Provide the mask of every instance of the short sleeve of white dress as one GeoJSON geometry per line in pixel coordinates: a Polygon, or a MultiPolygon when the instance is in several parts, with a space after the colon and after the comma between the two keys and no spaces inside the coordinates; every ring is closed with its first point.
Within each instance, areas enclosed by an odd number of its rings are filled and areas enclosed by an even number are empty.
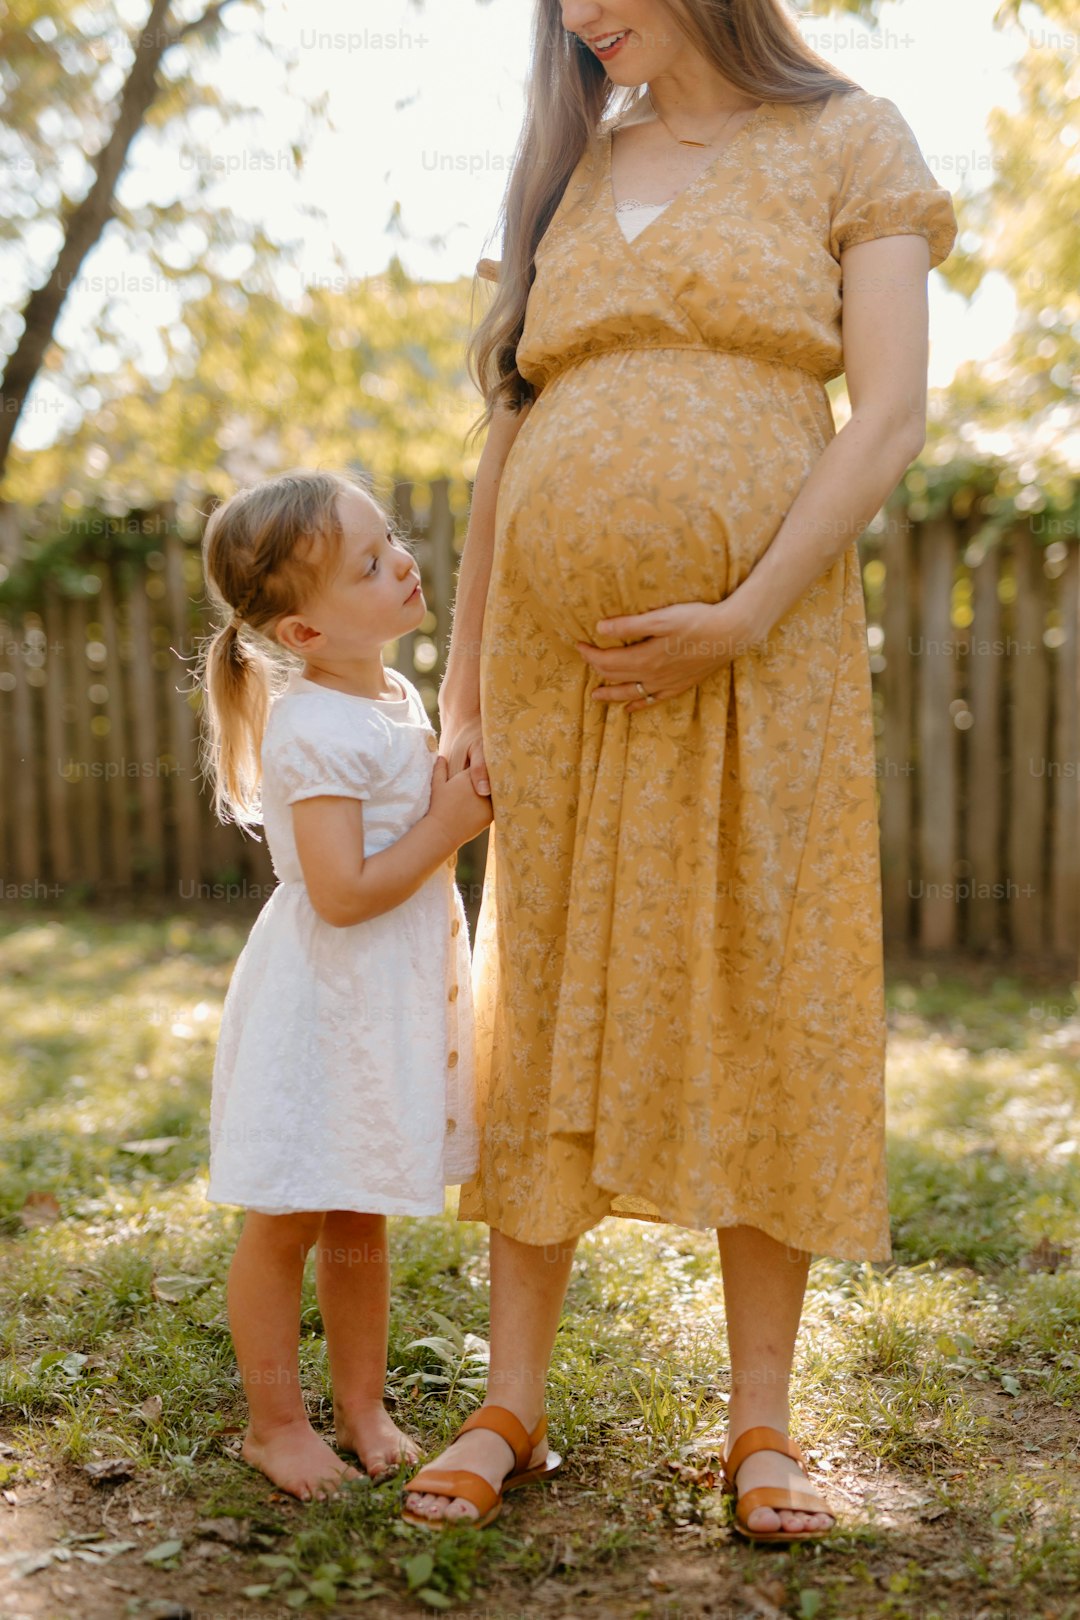
{"type": "Polygon", "coordinates": [[[335,796],[365,800],[370,798],[372,786],[372,765],[354,736],[344,736],[331,711],[303,703],[275,715],[263,748],[263,774],[272,774],[285,803],[290,805],[312,797],[335,796]]]}

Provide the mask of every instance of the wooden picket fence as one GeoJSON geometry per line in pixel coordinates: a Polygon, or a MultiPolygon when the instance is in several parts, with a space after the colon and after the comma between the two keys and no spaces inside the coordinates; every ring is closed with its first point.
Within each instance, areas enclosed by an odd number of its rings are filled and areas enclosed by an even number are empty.
{"type": "MultiPolygon", "coordinates": [[[[900,508],[861,540],[873,677],[886,940],[890,950],[974,954],[1075,966],[1080,952],[1080,692],[1077,649],[1080,618],[1080,548],[1021,526],[985,547],[950,520],[912,522],[900,508]]],[[[0,621],[0,898],[43,905],[157,897],[182,905],[218,900],[262,904],[275,882],[265,843],[216,822],[198,774],[198,704],[191,673],[199,638],[209,631],[197,536],[183,536],[168,509],[140,522],[146,545],[88,561],[81,594],[64,595],[53,580],[0,621]]],[[[418,631],[398,643],[393,663],[417,682],[435,722],[454,582],[471,487],[439,479],[421,492],[399,481],[388,504],[418,553],[430,613],[418,631]]],[[[479,909],[485,835],[464,851],[458,874],[470,917],[479,909]]]]}

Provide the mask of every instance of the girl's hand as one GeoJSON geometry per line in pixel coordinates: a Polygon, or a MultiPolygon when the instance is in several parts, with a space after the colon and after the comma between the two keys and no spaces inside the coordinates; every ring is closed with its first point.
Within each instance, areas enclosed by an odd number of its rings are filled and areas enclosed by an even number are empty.
{"type": "Polygon", "coordinates": [[[490,795],[490,785],[485,765],[480,716],[476,714],[460,724],[449,720],[444,724],[441,736],[440,753],[447,759],[449,773],[451,777],[467,768],[471,776],[474,789],[479,794],[490,795]]]}
{"type": "Polygon", "coordinates": [[[575,646],[606,683],[593,689],[592,698],[602,701],[626,703],[628,712],[650,707],[688,691],[713,672],[749,650],[756,643],[748,633],[744,617],[731,596],[718,603],[681,603],[643,613],[599,621],[596,627],[598,634],[643,638],[626,647],[602,648],[580,641],[575,646]],[[653,700],[648,703],[636,686],[639,681],[653,700]]]}
{"type": "Polygon", "coordinates": [[[490,795],[485,796],[475,792],[470,771],[460,771],[450,779],[448,775],[448,760],[441,754],[434,760],[428,815],[438,821],[452,840],[455,849],[479,835],[494,819],[490,795]]]}

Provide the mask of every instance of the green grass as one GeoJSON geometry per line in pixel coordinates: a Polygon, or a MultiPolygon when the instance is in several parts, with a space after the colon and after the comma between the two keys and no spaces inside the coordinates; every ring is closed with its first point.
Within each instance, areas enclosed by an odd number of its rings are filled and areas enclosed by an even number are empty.
{"type": "MultiPolygon", "coordinates": [[[[229,1450],[244,1413],[224,1312],[224,1280],[240,1217],[205,1202],[207,1095],[221,1001],[251,918],[112,920],[89,914],[43,919],[8,912],[0,922],[0,1082],[7,1129],[0,1153],[0,1420],[0,1486],[27,1502],[46,1479],[69,1488],[52,1539],[98,1531],[108,1494],[140,1504],[147,1523],[114,1514],[133,1546],[101,1570],[128,1583],[113,1612],[138,1614],[162,1566],[169,1595],[222,1594],[271,1615],[301,1609],[385,1615],[444,1610],[523,1614],[535,1585],[595,1594],[581,1612],[689,1620],[706,1589],[723,1617],[757,1613],[744,1594],[760,1590],[780,1613],[820,1620],[905,1616],[918,1620],[1080,1617],[1080,1519],[1074,1460],[1080,1432],[1080,1199],[1080,1010],[1071,989],[921,969],[890,980],[890,1160],[894,1261],[882,1267],[821,1259],[813,1264],[796,1371],[793,1427],[843,1509],[843,1530],[827,1545],[767,1553],[732,1542],[714,1474],[728,1384],[716,1243],[706,1234],[610,1219],[582,1239],[554,1355],[548,1410],[553,1439],[567,1458],[557,1491],[522,1493],[493,1530],[432,1537],[399,1522],[397,1487],[357,1485],[343,1501],[305,1508],[273,1495],[229,1450]],[[222,1560],[206,1557],[205,1520],[242,1519],[243,1541],[222,1560]],[[134,1476],[121,1486],[90,1486],[81,1466],[99,1458],[129,1458],[134,1476]],[[33,1194],[55,1196],[60,1219],[27,1229],[21,1212],[33,1194]],[[144,1554],[172,1536],[181,1549],[147,1566],[144,1554]]],[[[387,1391],[399,1417],[434,1449],[481,1397],[465,1334],[487,1337],[486,1229],[444,1219],[390,1222],[395,1258],[387,1391]],[[459,1345],[454,1358],[409,1345],[436,1332],[459,1345]]],[[[314,1422],[331,1428],[330,1394],[319,1313],[310,1276],[302,1305],[302,1363],[314,1422]]]]}

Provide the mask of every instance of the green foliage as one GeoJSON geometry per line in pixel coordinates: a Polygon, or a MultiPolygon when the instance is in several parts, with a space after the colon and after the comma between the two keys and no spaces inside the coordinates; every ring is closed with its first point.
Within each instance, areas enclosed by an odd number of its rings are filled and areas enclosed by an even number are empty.
{"type": "MultiPolygon", "coordinates": [[[[201,12],[176,4],[166,9],[163,27],[177,40],[166,49],[158,73],[158,90],[129,153],[128,169],[139,146],[148,143],[175,157],[176,173],[191,173],[191,181],[179,181],[173,197],[142,196],[122,171],[110,207],[96,223],[98,242],[122,240],[129,269],[114,288],[106,277],[98,289],[78,264],[76,283],[103,294],[91,328],[67,351],[54,332],[43,366],[92,415],[101,377],[111,375],[113,359],[132,355],[129,309],[140,291],[175,289],[180,299],[237,286],[237,260],[266,265],[283,251],[266,237],[257,221],[239,216],[215,199],[216,173],[204,160],[209,133],[254,113],[222,92],[206,71],[235,13],[260,10],[262,0],[208,0],[201,12]]],[[[92,158],[104,146],[117,119],[119,92],[141,49],[140,31],[150,14],[150,0],[135,9],[113,0],[89,7],[72,0],[21,0],[4,8],[0,36],[0,241],[9,245],[9,269],[22,279],[25,297],[52,270],[72,212],[89,191],[94,177],[92,158]]],[[[0,323],[0,346],[12,353],[19,329],[11,318],[0,323]]],[[[318,112],[316,104],[306,103],[308,117],[318,112]]]]}
{"type": "Polygon", "coordinates": [[[34,507],[68,487],[114,511],[175,498],[201,500],[207,493],[228,494],[236,482],[290,465],[343,465],[358,461],[379,480],[398,475],[422,480],[459,469],[471,477],[479,452],[463,458],[462,441],[482,405],[463,363],[470,327],[478,317],[470,278],[436,286],[412,281],[395,258],[383,275],[308,289],[293,309],[265,292],[218,287],[186,308],[183,342],[166,337],[170,361],[165,384],[156,388],[130,366],[99,386],[103,403],[70,437],[32,456],[13,452],[8,483],[12,500],[34,507]]]}

